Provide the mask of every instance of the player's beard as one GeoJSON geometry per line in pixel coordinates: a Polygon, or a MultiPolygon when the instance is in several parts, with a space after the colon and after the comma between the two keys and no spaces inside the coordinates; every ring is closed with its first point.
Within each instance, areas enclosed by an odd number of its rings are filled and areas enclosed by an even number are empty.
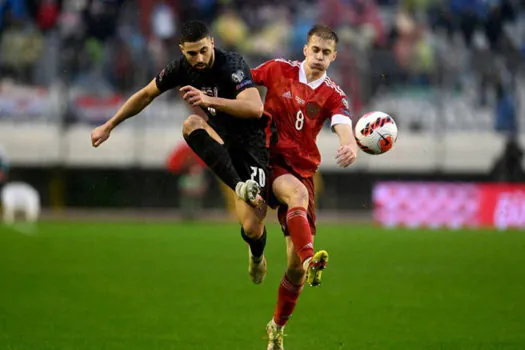
{"type": "Polygon", "coordinates": [[[208,62],[206,63],[198,63],[192,67],[198,70],[203,70],[210,69],[213,64],[214,59],[214,55],[212,54],[208,62]]]}

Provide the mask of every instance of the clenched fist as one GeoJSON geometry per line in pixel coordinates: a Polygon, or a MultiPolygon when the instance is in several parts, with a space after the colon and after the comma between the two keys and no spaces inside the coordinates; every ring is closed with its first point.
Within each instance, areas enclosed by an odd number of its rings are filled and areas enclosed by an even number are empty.
{"type": "Polygon", "coordinates": [[[91,137],[92,145],[93,147],[97,147],[107,140],[110,136],[111,128],[109,125],[104,124],[94,129],[91,133],[91,137]]]}

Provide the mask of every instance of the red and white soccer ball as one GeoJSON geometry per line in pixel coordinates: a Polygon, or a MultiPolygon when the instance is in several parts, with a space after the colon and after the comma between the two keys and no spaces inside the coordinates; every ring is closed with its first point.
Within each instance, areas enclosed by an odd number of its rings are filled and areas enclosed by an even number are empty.
{"type": "Polygon", "coordinates": [[[358,145],[364,152],[375,155],[384,153],[390,150],[396,142],[398,131],[395,121],[390,115],[379,111],[375,111],[366,114],[361,117],[356,124],[354,132],[356,140],[358,145]]]}

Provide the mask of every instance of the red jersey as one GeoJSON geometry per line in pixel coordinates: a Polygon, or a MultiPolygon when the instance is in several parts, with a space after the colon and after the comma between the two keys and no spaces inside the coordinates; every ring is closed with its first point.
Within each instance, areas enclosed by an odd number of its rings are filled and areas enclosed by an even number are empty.
{"type": "Polygon", "coordinates": [[[351,125],[351,115],[347,98],[341,88],[337,85],[325,74],[317,80],[307,83],[303,63],[281,59],[277,59],[266,62],[251,71],[255,84],[267,87],[267,93],[264,108],[271,115],[277,130],[278,141],[270,150],[270,164],[273,159],[282,159],[297,174],[303,177],[309,177],[314,175],[321,161],[320,153],[316,144],[317,137],[327,119],[331,119],[331,126],[342,123],[351,125]]]}

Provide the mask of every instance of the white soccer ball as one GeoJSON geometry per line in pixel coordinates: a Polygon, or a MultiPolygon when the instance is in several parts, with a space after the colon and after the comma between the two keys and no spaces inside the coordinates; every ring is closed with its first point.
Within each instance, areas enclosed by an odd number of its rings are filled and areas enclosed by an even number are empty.
{"type": "Polygon", "coordinates": [[[361,117],[356,124],[354,132],[358,146],[365,152],[371,154],[381,154],[390,150],[396,142],[398,131],[395,121],[390,115],[379,111],[375,111],[366,114],[361,117]]]}

